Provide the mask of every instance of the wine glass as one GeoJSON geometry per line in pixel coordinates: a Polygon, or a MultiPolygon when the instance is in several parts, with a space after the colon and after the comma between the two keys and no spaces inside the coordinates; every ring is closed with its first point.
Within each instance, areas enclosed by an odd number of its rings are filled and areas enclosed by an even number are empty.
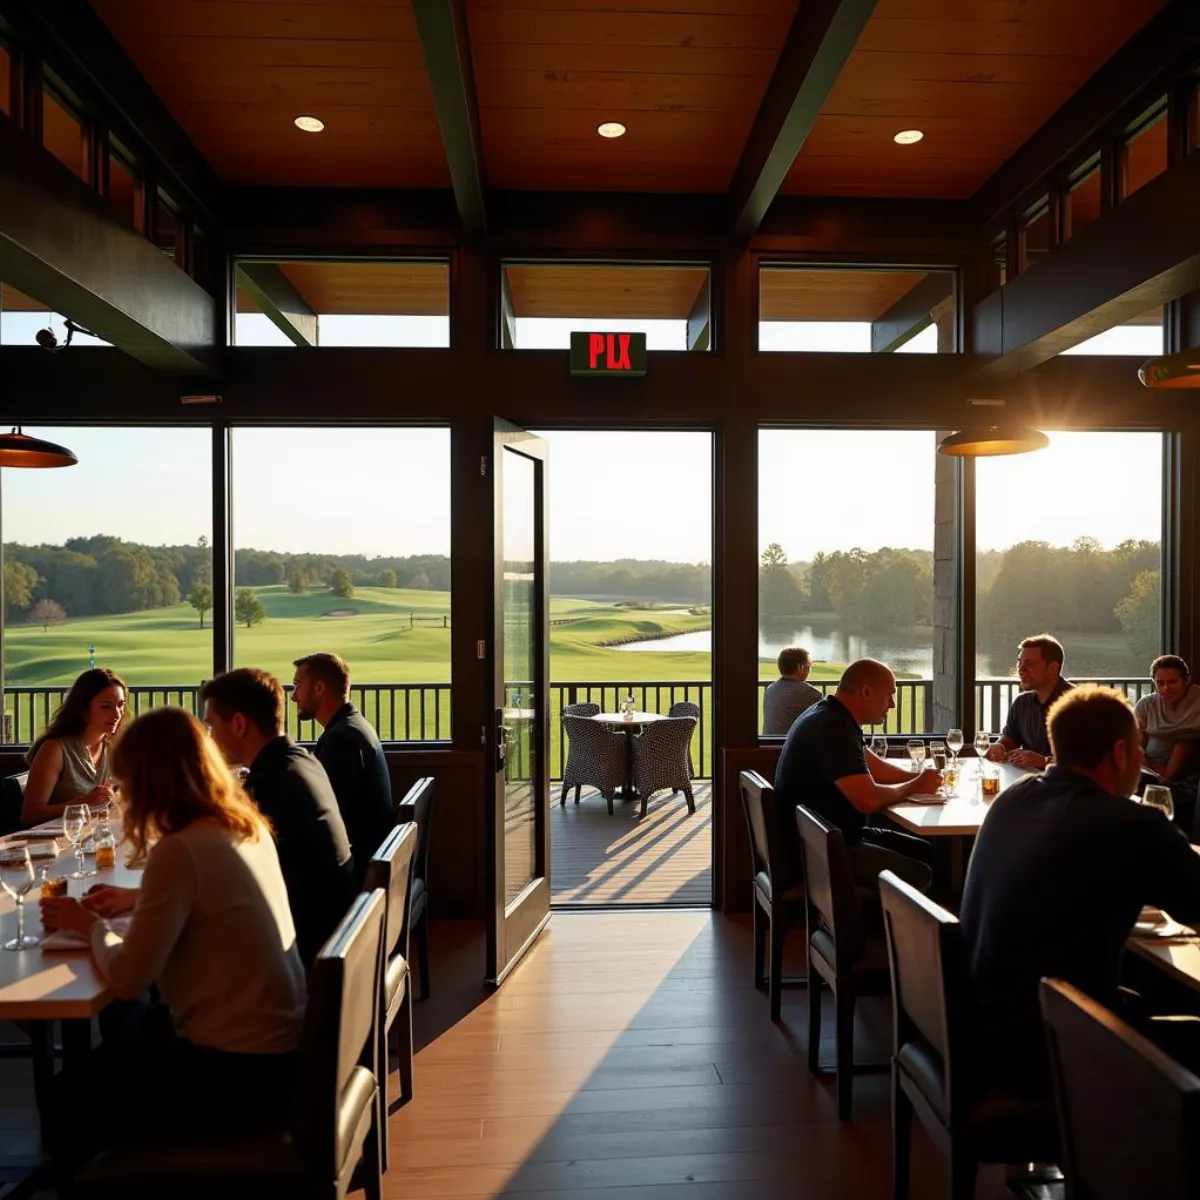
{"type": "Polygon", "coordinates": [[[876,733],[871,736],[870,747],[871,751],[879,758],[886,759],[888,755],[888,740],[886,735],[881,733],[876,733]]]}
{"type": "Polygon", "coordinates": [[[964,735],[962,729],[956,728],[952,728],[948,730],[946,738],[946,745],[956,764],[959,755],[964,745],[964,735]]]}
{"type": "Polygon", "coordinates": [[[65,807],[63,817],[63,832],[74,848],[77,862],[77,870],[69,875],[69,878],[80,879],[89,878],[94,872],[85,871],[84,852],[83,845],[91,830],[91,814],[88,804],[72,804],[65,807]]]}
{"type": "Polygon", "coordinates": [[[974,748],[977,756],[981,759],[985,758],[991,746],[991,739],[990,734],[986,731],[981,730],[976,732],[974,740],[974,748]]]}
{"type": "Polygon", "coordinates": [[[1169,821],[1174,819],[1174,809],[1171,789],[1163,785],[1149,785],[1143,790],[1142,805],[1159,809],[1169,821]]]}
{"type": "Polygon", "coordinates": [[[913,764],[912,769],[914,774],[919,774],[921,770],[926,757],[926,745],[922,739],[910,739],[907,743],[907,749],[913,764]]]}
{"type": "Polygon", "coordinates": [[[938,740],[929,742],[928,751],[933,768],[940,772],[945,770],[947,763],[947,746],[945,742],[938,740]]]}
{"type": "Polygon", "coordinates": [[[34,869],[27,847],[0,846],[0,886],[14,899],[17,915],[17,936],[4,944],[6,950],[23,950],[39,945],[39,937],[24,934],[24,902],[26,893],[31,889],[35,881],[34,869]]]}

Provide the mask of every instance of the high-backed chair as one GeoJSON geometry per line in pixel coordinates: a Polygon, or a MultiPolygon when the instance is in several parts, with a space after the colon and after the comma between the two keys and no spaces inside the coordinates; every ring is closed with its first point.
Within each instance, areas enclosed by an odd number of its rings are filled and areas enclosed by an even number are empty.
{"type": "Polygon", "coordinates": [[[564,706],[561,710],[561,716],[574,716],[588,718],[598,715],[601,710],[601,705],[590,702],[580,702],[564,706]]]}
{"type": "Polygon", "coordinates": [[[382,890],[360,893],[315,960],[309,975],[308,1005],[296,1072],[290,1127],[286,1134],[105,1151],[79,1171],[72,1194],[84,1200],[212,1200],[252,1200],[272,1193],[315,1200],[343,1200],[353,1185],[363,1187],[369,1200],[379,1200],[382,1192],[378,1090],[375,1067],[379,961],[382,952],[386,901],[382,890]]]}
{"type": "Polygon", "coordinates": [[[616,790],[625,784],[627,777],[627,750],[625,736],[614,737],[603,724],[583,715],[564,715],[561,721],[567,740],[567,757],[560,798],[560,806],[565,806],[568,791],[573,787],[575,791],[575,803],[579,802],[582,785],[597,788],[607,803],[609,815],[613,815],[616,790]]]}
{"type": "Polygon", "coordinates": [[[665,789],[684,792],[689,813],[695,813],[695,803],[692,790],[689,757],[692,738],[697,722],[693,716],[668,718],[648,724],[642,733],[633,737],[633,781],[635,789],[641,796],[641,817],[645,817],[650,796],[656,791],[665,789]]]}
{"type": "Polygon", "coordinates": [[[417,840],[412,869],[412,886],[408,910],[409,928],[416,941],[419,982],[418,998],[424,1000],[430,996],[429,947],[428,883],[427,867],[433,798],[435,791],[435,780],[431,777],[423,777],[415,782],[395,808],[399,825],[410,822],[417,826],[417,840]]]}
{"type": "MultiPolygon", "coordinates": [[[[700,706],[693,702],[684,700],[672,703],[667,714],[671,718],[691,716],[695,718],[698,724],[702,716],[700,706]]],[[[696,769],[689,744],[689,773],[691,778],[696,778],[696,769]]]]}
{"type": "Polygon", "coordinates": [[[806,894],[809,966],[808,1009],[808,1061],[810,1070],[819,1071],[822,981],[832,989],[835,1011],[836,1075],[839,1120],[850,1119],[853,1082],[853,1023],[857,997],[888,993],[889,983],[886,948],[882,934],[868,929],[841,830],[831,826],[804,806],[796,807],[796,820],[801,840],[806,894]]]}
{"type": "Polygon", "coordinates": [[[0,777],[0,835],[11,833],[24,827],[21,818],[25,788],[28,778],[28,770],[21,773],[0,777]]]}
{"type": "Polygon", "coordinates": [[[974,1029],[966,1006],[961,931],[957,918],[888,870],[879,879],[894,1004],[892,1076],[893,1200],[908,1198],[912,1116],[914,1112],[949,1163],[950,1200],[972,1200],[979,1163],[1055,1162],[1058,1157],[1057,1133],[1051,1106],[1003,1093],[984,1092],[969,1068],[969,1039],[974,1029]]]}
{"type": "Polygon", "coordinates": [[[395,827],[368,862],[364,891],[382,890],[386,898],[385,930],[379,982],[380,991],[377,1045],[382,1159],[384,1171],[388,1166],[388,1142],[386,1121],[391,1110],[388,1097],[389,1049],[394,1042],[398,1059],[400,1083],[399,1104],[405,1103],[413,1097],[413,1035],[412,1002],[408,963],[410,898],[413,862],[418,841],[418,829],[412,822],[395,827]]]}
{"type": "Polygon", "coordinates": [[[783,978],[783,952],[787,931],[803,924],[805,916],[805,896],[802,882],[789,880],[788,860],[778,820],[773,787],[756,771],[741,771],[739,775],[739,789],[751,853],[754,911],[754,984],[760,989],[766,981],[769,996],[771,1020],[780,1021],[782,992],[785,986],[807,986],[807,974],[789,981],[783,978]],[[770,963],[764,977],[764,959],[770,963]],[[768,961],[766,953],[768,940],[770,952],[768,961]]]}
{"type": "Polygon", "coordinates": [[[1115,1015],[1071,985],[1057,980],[1042,980],[1040,998],[1051,1063],[1068,1196],[1084,1200],[1116,1200],[1135,1196],[1166,1200],[1193,1200],[1200,1195],[1200,1079],[1115,1015]]]}

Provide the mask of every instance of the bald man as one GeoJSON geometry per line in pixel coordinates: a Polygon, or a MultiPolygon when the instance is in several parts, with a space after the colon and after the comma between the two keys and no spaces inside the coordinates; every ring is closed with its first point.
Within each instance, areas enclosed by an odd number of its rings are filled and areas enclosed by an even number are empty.
{"type": "Polygon", "coordinates": [[[803,805],[843,832],[856,882],[875,891],[879,873],[887,868],[919,889],[927,890],[931,881],[929,843],[900,831],[867,825],[867,817],[896,803],[920,795],[934,795],[941,782],[938,772],[928,768],[916,776],[866,749],[861,726],[882,724],[888,711],[895,708],[896,681],[887,665],[872,659],[861,659],[847,666],[835,694],[826,697],[800,715],[790,729],[776,769],[774,785],[781,827],[788,842],[793,881],[801,876],[800,841],[795,819],[795,807],[803,805]]]}

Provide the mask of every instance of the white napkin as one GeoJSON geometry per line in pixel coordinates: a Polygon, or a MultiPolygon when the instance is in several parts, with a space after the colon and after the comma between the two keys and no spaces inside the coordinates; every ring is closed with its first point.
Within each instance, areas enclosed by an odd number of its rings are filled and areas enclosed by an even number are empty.
{"type": "Polygon", "coordinates": [[[66,952],[87,951],[90,947],[89,939],[77,931],[69,930],[59,930],[44,937],[41,944],[41,949],[45,952],[57,953],[66,952]]]}

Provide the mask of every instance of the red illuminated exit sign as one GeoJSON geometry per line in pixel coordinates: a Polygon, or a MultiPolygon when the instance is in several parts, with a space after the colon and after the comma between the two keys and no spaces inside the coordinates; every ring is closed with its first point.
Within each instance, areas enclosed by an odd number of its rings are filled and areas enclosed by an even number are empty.
{"type": "Polygon", "coordinates": [[[646,333],[571,332],[570,349],[570,372],[572,376],[616,377],[627,376],[645,376],[647,367],[646,333]]]}

